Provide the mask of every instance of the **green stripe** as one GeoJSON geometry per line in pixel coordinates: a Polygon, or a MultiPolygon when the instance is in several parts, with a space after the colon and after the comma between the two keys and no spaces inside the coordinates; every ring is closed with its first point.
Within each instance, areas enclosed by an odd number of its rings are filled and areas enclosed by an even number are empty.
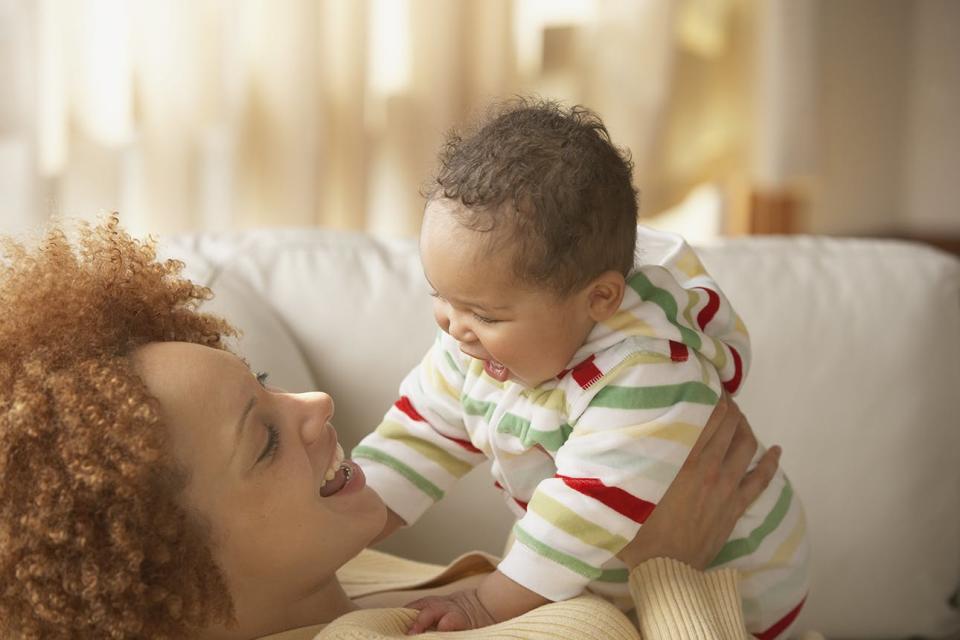
{"type": "Polygon", "coordinates": [[[604,573],[599,569],[567,554],[561,552],[535,539],[517,524],[513,528],[517,540],[538,554],[570,570],[591,580],[596,580],[604,573]]]}
{"type": "Polygon", "coordinates": [[[630,277],[629,285],[643,300],[652,302],[659,306],[664,312],[668,321],[676,327],[681,335],[681,341],[695,350],[699,350],[701,345],[698,333],[682,325],[677,321],[678,309],[678,304],[671,294],[664,289],[656,287],[641,270],[630,277]]]}
{"type": "Polygon", "coordinates": [[[722,565],[747,555],[755,551],[767,536],[777,528],[784,518],[789,509],[793,494],[791,485],[787,481],[775,505],[760,525],[752,531],[746,537],[728,541],[711,564],[710,567],[722,565]]]}
{"type": "Polygon", "coordinates": [[[569,424],[562,424],[554,431],[542,431],[530,428],[530,421],[510,413],[505,413],[497,427],[498,433],[506,433],[516,437],[527,447],[542,445],[547,451],[554,452],[558,450],[568,438],[573,429],[569,424]]]}
{"type": "Polygon", "coordinates": [[[453,476],[460,478],[473,468],[470,464],[457,458],[438,446],[413,435],[401,423],[386,421],[377,427],[376,432],[383,437],[402,444],[416,451],[421,455],[442,467],[453,476]]]}
{"type": "Polygon", "coordinates": [[[600,390],[592,401],[590,406],[626,409],[651,409],[668,407],[681,402],[714,405],[718,402],[719,396],[708,386],[700,382],[693,381],[677,384],[642,387],[630,387],[610,385],[600,390]]]}
{"type": "Polygon", "coordinates": [[[606,550],[612,554],[616,554],[628,544],[628,540],[586,519],[548,495],[538,491],[534,495],[528,507],[554,526],[588,545],[606,550]]]}
{"type": "Polygon", "coordinates": [[[377,449],[364,445],[359,445],[351,451],[351,458],[366,458],[383,464],[403,476],[424,493],[435,501],[439,500],[444,496],[444,492],[429,480],[419,474],[406,464],[387,454],[377,449]]]}
{"type": "Polygon", "coordinates": [[[444,350],[443,354],[445,357],[447,364],[452,370],[454,372],[459,375],[462,375],[462,372],[453,358],[450,353],[444,350]]]}
{"type": "Polygon", "coordinates": [[[489,423],[496,405],[494,403],[477,400],[471,398],[465,394],[460,397],[460,402],[466,415],[483,416],[488,423],[489,423]]]}
{"type": "Polygon", "coordinates": [[[628,580],[629,570],[625,568],[621,568],[619,569],[605,569],[597,579],[598,582],[621,583],[626,583],[628,580]]]}

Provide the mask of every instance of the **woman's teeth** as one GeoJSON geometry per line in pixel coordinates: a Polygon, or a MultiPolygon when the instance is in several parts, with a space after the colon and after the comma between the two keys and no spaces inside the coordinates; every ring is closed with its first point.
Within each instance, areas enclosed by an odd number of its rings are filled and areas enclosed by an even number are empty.
{"type": "Polygon", "coordinates": [[[319,488],[323,488],[324,485],[335,477],[342,464],[345,457],[344,451],[339,443],[337,443],[335,453],[330,466],[326,472],[323,480],[319,488]]]}

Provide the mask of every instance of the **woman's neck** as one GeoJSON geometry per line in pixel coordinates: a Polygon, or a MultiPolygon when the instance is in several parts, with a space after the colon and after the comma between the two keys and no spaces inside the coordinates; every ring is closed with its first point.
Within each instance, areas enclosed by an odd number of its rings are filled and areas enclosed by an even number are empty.
{"type": "Polygon", "coordinates": [[[202,636],[200,640],[250,640],[297,628],[328,623],[358,607],[346,594],[339,582],[334,578],[300,598],[289,599],[279,602],[272,598],[265,587],[234,598],[236,624],[214,628],[202,636]]]}

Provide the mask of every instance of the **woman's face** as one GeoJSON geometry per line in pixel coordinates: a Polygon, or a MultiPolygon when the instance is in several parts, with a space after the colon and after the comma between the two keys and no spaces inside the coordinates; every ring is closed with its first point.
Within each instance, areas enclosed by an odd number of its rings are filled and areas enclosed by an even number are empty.
{"type": "MultiPolygon", "coordinates": [[[[184,497],[186,506],[200,514],[210,524],[214,555],[224,572],[240,616],[245,599],[261,599],[248,605],[261,606],[269,601],[292,602],[319,591],[332,580],[336,570],[366,546],[382,529],[386,516],[385,508],[354,465],[350,480],[332,496],[320,496],[327,472],[338,468],[337,435],[330,423],[334,408],[332,398],[323,392],[291,394],[264,385],[236,355],[191,343],[168,342],[145,345],[134,354],[134,363],[152,395],[160,401],[163,423],[169,429],[174,455],[190,475],[184,497]]],[[[345,477],[342,468],[323,493],[339,487],[345,477]]]]}

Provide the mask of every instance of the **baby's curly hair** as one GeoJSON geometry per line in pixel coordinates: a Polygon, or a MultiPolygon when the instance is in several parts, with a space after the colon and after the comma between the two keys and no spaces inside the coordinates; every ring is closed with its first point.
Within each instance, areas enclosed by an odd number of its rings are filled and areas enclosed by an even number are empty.
{"type": "Polygon", "coordinates": [[[81,224],[74,244],[61,226],[54,226],[35,249],[9,239],[1,241],[6,258],[0,260],[0,637],[41,639],[92,638],[184,638],[215,622],[233,619],[233,606],[223,577],[213,558],[207,528],[199,515],[186,512],[177,499],[188,478],[172,459],[158,404],[134,370],[129,357],[134,348],[152,341],[186,341],[223,349],[233,330],[224,320],[196,311],[210,291],[179,276],[183,263],[157,260],[153,241],[139,242],[123,231],[115,213],[97,226],[81,224]]]}
{"type": "Polygon", "coordinates": [[[520,97],[496,106],[471,134],[450,133],[439,155],[439,168],[423,194],[429,199],[446,198],[462,203],[466,211],[458,211],[458,222],[475,231],[492,232],[490,247],[514,245],[514,274],[523,283],[547,288],[562,296],[573,292],[604,271],[615,270],[626,276],[633,266],[637,216],[637,193],[632,184],[633,166],[628,153],[615,147],[603,122],[595,113],[582,106],[565,107],[556,101],[520,97]]]}

